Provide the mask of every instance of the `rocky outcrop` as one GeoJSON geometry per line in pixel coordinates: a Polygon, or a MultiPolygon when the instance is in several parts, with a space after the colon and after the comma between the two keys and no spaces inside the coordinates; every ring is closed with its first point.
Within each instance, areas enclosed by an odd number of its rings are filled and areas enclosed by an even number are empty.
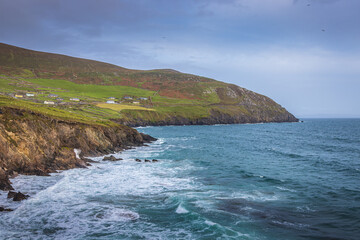
{"type": "Polygon", "coordinates": [[[117,158],[112,155],[108,156],[107,156],[102,159],[102,161],[119,161],[124,159],[121,158],[117,158]]]}
{"type": "Polygon", "coordinates": [[[8,209],[0,206],[0,212],[9,212],[14,211],[12,209],[8,209]]]}
{"type": "MultiPolygon", "coordinates": [[[[230,113],[226,111],[222,111],[221,109],[212,109],[208,117],[194,118],[187,118],[182,116],[174,115],[160,115],[155,112],[147,111],[148,118],[139,117],[139,118],[133,116],[129,114],[129,118],[118,119],[114,119],[115,122],[129,126],[133,127],[144,126],[155,126],[178,125],[203,125],[226,124],[258,123],[283,122],[298,122],[299,120],[294,116],[290,113],[286,111],[281,112],[269,110],[260,110],[262,109],[254,110],[251,114],[238,111],[239,112],[234,111],[230,113]]],[[[127,113],[122,113],[125,115],[127,113]]]]}
{"type": "Polygon", "coordinates": [[[81,158],[85,155],[94,155],[107,154],[133,146],[138,146],[155,139],[145,134],[141,134],[134,129],[126,126],[115,124],[111,126],[103,125],[92,125],[70,121],[58,120],[29,111],[5,107],[1,107],[0,112],[0,190],[12,190],[9,179],[9,175],[16,173],[23,174],[42,175],[46,175],[57,170],[63,170],[78,167],[86,167],[86,162],[81,158]],[[81,153],[78,159],[73,149],[80,149],[81,153]]]}
{"type": "Polygon", "coordinates": [[[29,195],[26,195],[20,192],[16,192],[10,191],[9,192],[7,196],[7,198],[12,198],[14,202],[15,201],[21,201],[26,199],[30,197],[29,195]]]}

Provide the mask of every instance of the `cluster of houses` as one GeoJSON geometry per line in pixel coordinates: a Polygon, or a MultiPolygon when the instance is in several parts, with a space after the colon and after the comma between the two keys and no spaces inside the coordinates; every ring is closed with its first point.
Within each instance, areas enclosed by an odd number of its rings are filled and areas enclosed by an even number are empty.
{"type": "MultiPolygon", "coordinates": [[[[139,98],[128,96],[124,96],[123,99],[125,102],[135,104],[140,104],[140,101],[146,101],[149,99],[146,97],[139,97],[139,98]]],[[[61,104],[64,99],[60,97],[56,94],[49,94],[48,97],[51,98],[55,99],[57,101],[51,100],[45,100],[43,103],[47,105],[55,105],[56,103],[61,104]]],[[[35,93],[28,93],[24,94],[16,94],[12,95],[13,97],[18,98],[23,98],[30,97],[30,98],[35,96],[35,93]]],[[[115,100],[118,100],[114,97],[109,97],[106,102],[106,103],[111,104],[116,104],[119,103],[115,100]]],[[[77,98],[74,97],[69,99],[69,100],[75,102],[80,102],[80,98],[77,98]]]]}
{"type": "MultiPolygon", "coordinates": [[[[48,97],[52,98],[56,98],[54,99],[59,103],[61,103],[64,99],[59,97],[57,94],[49,94],[48,97]]],[[[46,101],[45,99],[44,104],[50,105],[54,105],[56,103],[53,101],[46,101]]],[[[75,102],[80,102],[80,99],[78,98],[71,98],[68,100],[75,102]]]]}
{"type": "MultiPolygon", "coordinates": [[[[57,101],[45,100],[43,103],[47,105],[54,105],[56,103],[62,103],[62,102],[64,99],[60,97],[56,94],[49,94],[48,97],[51,98],[55,99],[57,101]]],[[[11,94],[14,98],[18,98],[19,99],[35,97],[35,93],[29,93],[23,94],[17,93],[15,94],[11,94]]],[[[75,102],[80,102],[80,99],[78,98],[71,98],[68,100],[75,102]]]]}
{"type": "Polygon", "coordinates": [[[18,94],[12,95],[16,98],[20,98],[29,97],[33,97],[36,95],[33,93],[26,93],[25,95],[23,94],[18,94]]]}
{"type": "MultiPolygon", "coordinates": [[[[141,102],[135,100],[137,100],[146,101],[149,99],[145,97],[134,98],[129,96],[124,96],[123,99],[129,102],[129,101],[134,100],[136,101],[132,101],[131,103],[136,104],[141,104],[139,103],[141,102]]],[[[106,103],[111,104],[117,104],[116,99],[115,97],[109,97],[107,101],[106,102],[106,103]]]]}

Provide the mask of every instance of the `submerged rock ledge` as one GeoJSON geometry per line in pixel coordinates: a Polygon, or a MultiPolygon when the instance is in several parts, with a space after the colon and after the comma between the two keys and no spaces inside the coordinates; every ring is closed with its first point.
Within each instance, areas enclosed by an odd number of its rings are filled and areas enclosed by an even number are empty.
{"type": "Polygon", "coordinates": [[[123,125],[115,125],[111,126],[81,123],[56,119],[30,111],[6,107],[0,108],[0,190],[8,191],[13,189],[9,180],[9,176],[20,174],[33,175],[46,175],[57,170],[64,170],[79,167],[86,167],[87,163],[83,156],[88,155],[94,156],[107,154],[134,146],[140,146],[146,143],[157,140],[148,135],[140,133],[136,130],[123,125]],[[75,153],[74,149],[81,149],[80,157],[75,153]]]}

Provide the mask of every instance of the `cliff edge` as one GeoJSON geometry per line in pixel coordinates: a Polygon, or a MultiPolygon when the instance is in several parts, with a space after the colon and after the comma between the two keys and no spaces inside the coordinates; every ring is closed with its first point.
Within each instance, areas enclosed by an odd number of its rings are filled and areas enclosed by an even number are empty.
{"type": "Polygon", "coordinates": [[[121,125],[110,125],[112,126],[82,123],[72,121],[57,119],[28,110],[5,107],[0,107],[0,190],[11,190],[12,188],[9,176],[18,174],[41,175],[46,175],[57,170],[63,170],[78,167],[86,167],[88,163],[82,156],[105,154],[111,153],[115,151],[119,151],[134,146],[138,146],[155,139],[147,135],[139,133],[134,129],[121,125]],[[74,151],[82,150],[78,157],[74,151]]]}

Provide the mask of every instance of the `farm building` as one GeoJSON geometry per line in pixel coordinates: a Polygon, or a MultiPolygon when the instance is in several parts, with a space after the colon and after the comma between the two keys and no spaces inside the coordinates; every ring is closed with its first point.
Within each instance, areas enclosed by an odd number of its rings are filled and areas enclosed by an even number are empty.
{"type": "Polygon", "coordinates": [[[56,104],[52,101],[44,101],[44,104],[51,105],[53,105],[56,104]]]}
{"type": "Polygon", "coordinates": [[[140,102],[136,101],[134,101],[133,104],[140,104],[140,102]]]}
{"type": "Polygon", "coordinates": [[[148,98],[144,97],[140,97],[139,100],[148,100],[148,98]]]}
{"type": "Polygon", "coordinates": [[[24,96],[20,94],[15,94],[15,98],[23,98],[24,96]]]}
{"type": "Polygon", "coordinates": [[[111,104],[115,104],[115,101],[111,100],[109,100],[105,103],[111,104]]]}
{"type": "Polygon", "coordinates": [[[125,96],[124,99],[132,100],[131,99],[133,98],[129,96],[125,96]]]}
{"type": "Polygon", "coordinates": [[[81,100],[78,98],[70,98],[71,101],[77,101],[77,102],[81,100]]]}
{"type": "Polygon", "coordinates": [[[48,96],[52,98],[57,98],[59,96],[56,94],[49,94],[48,96]]]}
{"type": "Polygon", "coordinates": [[[29,97],[34,97],[36,95],[33,93],[26,93],[26,96],[29,97]]]}
{"type": "Polygon", "coordinates": [[[115,100],[117,98],[113,97],[109,97],[108,100],[115,100]]]}

